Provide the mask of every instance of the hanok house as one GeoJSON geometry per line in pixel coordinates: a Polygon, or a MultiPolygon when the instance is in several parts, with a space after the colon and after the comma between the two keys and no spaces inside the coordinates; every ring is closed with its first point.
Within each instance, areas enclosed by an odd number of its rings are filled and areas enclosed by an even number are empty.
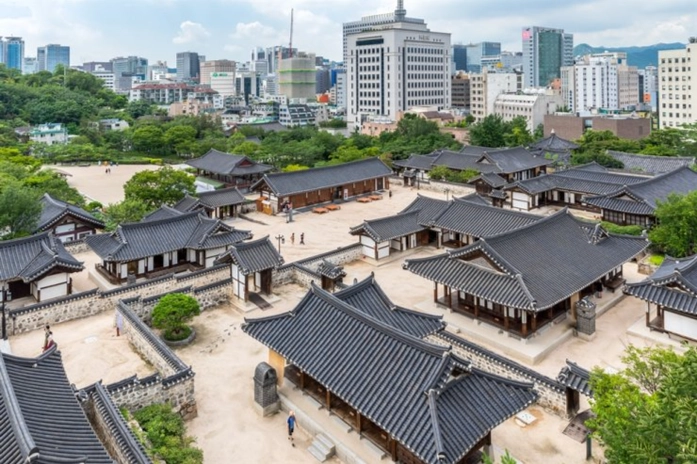
{"type": "Polygon", "coordinates": [[[559,137],[552,131],[550,136],[537,141],[529,147],[529,150],[549,159],[553,161],[555,165],[560,165],[565,166],[570,164],[573,151],[580,146],[571,141],[559,137]]]}
{"type": "Polygon", "coordinates": [[[226,153],[211,149],[201,157],[189,160],[185,163],[197,169],[197,175],[223,183],[227,187],[236,187],[242,189],[246,189],[259,179],[265,173],[270,172],[273,168],[272,166],[258,163],[246,156],[226,153]]]}
{"type": "Polygon", "coordinates": [[[221,219],[237,217],[241,208],[247,201],[243,194],[235,187],[231,187],[222,189],[197,193],[195,197],[187,194],[184,198],[174,205],[173,208],[182,212],[189,212],[199,210],[203,210],[207,216],[216,219],[221,219]]]}
{"type": "MultiPolygon", "coordinates": [[[[491,430],[534,402],[537,397],[531,385],[499,377],[473,368],[469,362],[454,355],[448,348],[427,343],[412,333],[424,334],[418,328],[429,316],[389,309],[385,302],[365,291],[362,299],[342,293],[329,294],[314,285],[292,312],[244,322],[242,330],[268,347],[270,364],[277,370],[280,381],[286,380],[317,401],[330,413],[344,421],[360,436],[386,452],[394,462],[441,464],[473,462],[480,457],[482,448],[491,449],[491,430]],[[408,331],[402,330],[397,324],[404,326],[408,331]]],[[[440,321],[431,319],[434,329],[442,325],[440,321]]]]}
{"type": "Polygon", "coordinates": [[[37,232],[51,231],[56,238],[64,242],[69,242],[82,239],[87,236],[91,235],[104,228],[104,223],[83,209],[72,204],[55,199],[47,193],[41,199],[41,203],[42,209],[37,226],[37,232]]]}
{"type": "Polygon", "coordinates": [[[540,220],[541,216],[503,209],[491,206],[477,196],[469,196],[453,201],[429,222],[430,230],[437,234],[437,247],[444,246],[458,248],[475,242],[481,238],[493,236],[523,227],[540,220]]]}
{"type": "Polygon", "coordinates": [[[293,208],[299,208],[337,200],[346,200],[355,196],[388,189],[389,185],[389,178],[392,174],[392,170],[376,157],[362,160],[300,171],[266,174],[250,188],[261,193],[257,203],[257,210],[270,214],[275,214],[283,210],[283,204],[292,204],[293,208]]]}
{"type": "Polygon", "coordinates": [[[5,464],[26,463],[79,463],[112,464],[116,462],[140,463],[147,464],[152,462],[132,433],[103,387],[98,385],[97,390],[91,397],[85,392],[76,392],[66,376],[60,352],[55,345],[37,358],[22,358],[0,352],[0,434],[3,439],[0,448],[0,462],[5,464]],[[96,401],[100,407],[97,411],[91,408],[96,401]]]}
{"type": "Polygon", "coordinates": [[[237,230],[216,219],[208,218],[198,212],[191,212],[161,219],[144,221],[119,225],[117,230],[109,234],[101,234],[87,237],[86,242],[103,261],[96,265],[97,271],[113,283],[125,282],[129,276],[151,278],[174,272],[191,271],[213,266],[215,259],[226,251],[234,244],[253,237],[249,231],[237,230]]]}
{"type": "MultiPolygon", "coordinates": [[[[68,295],[72,293],[72,279],[70,274],[83,270],[83,264],[66,251],[61,241],[48,232],[44,232],[33,236],[0,242],[0,280],[2,287],[10,292],[12,299],[32,296],[38,301],[43,301],[49,299],[68,295]]],[[[4,292],[0,297],[5,298],[4,292]]]]}
{"type": "Polygon", "coordinates": [[[257,240],[234,244],[216,260],[216,264],[225,263],[231,264],[231,274],[233,290],[233,295],[248,302],[250,294],[259,292],[268,295],[272,293],[272,280],[274,270],[283,264],[284,260],[267,236],[257,240]]]}
{"type": "Polygon", "coordinates": [[[482,147],[468,146],[463,148],[460,152],[456,152],[448,150],[439,150],[427,155],[411,155],[408,159],[395,161],[394,160],[393,165],[398,171],[402,177],[405,186],[418,186],[422,182],[428,182],[429,178],[428,174],[433,168],[441,166],[456,171],[474,170],[478,172],[498,172],[498,167],[490,165],[478,163],[483,153],[489,149],[482,147]]]}
{"type": "Polygon", "coordinates": [[[627,153],[618,151],[608,150],[607,155],[622,163],[623,165],[622,171],[631,173],[652,175],[657,175],[673,171],[682,167],[687,167],[691,168],[695,166],[695,157],[659,156],[627,153]]]}
{"type": "Polygon", "coordinates": [[[437,234],[429,229],[428,224],[438,213],[448,206],[449,202],[422,196],[419,196],[399,214],[378,219],[365,221],[361,224],[350,229],[351,235],[357,235],[363,247],[363,256],[379,260],[387,257],[394,251],[404,251],[429,244],[437,242],[437,234]]]}
{"type": "Polygon", "coordinates": [[[644,238],[609,234],[598,225],[593,226],[575,219],[565,208],[559,212],[517,229],[480,240],[470,245],[433,257],[406,260],[403,268],[434,282],[434,301],[455,311],[502,328],[506,331],[525,338],[534,335],[540,328],[575,309],[575,303],[585,296],[599,291],[604,287],[614,290],[623,284],[622,271],[623,264],[640,254],[649,244],[644,238]],[[444,288],[439,297],[439,286],[444,288]]]}
{"type": "Polygon", "coordinates": [[[697,173],[686,166],[673,171],[630,185],[626,185],[609,194],[594,196],[586,196],[583,200],[586,204],[602,210],[602,220],[622,225],[638,225],[648,228],[656,223],[655,211],[659,202],[665,201],[670,194],[687,194],[697,189],[697,173]]]}
{"type": "Polygon", "coordinates": [[[582,199],[587,195],[601,195],[610,193],[615,191],[624,185],[631,185],[645,181],[649,177],[611,172],[606,168],[593,162],[586,164],[525,180],[506,185],[503,189],[511,197],[506,201],[506,205],[514,209],[525,211],[545,206],[567,206],[573,209],[586,210],[600,213],[600,209],[586,204],[582,199]]]}
{"type": "Polygon", "coordinates": [[[624,288],[625,293],[647,302],[646,315],[646,324],[650,329],[677,335],[692,340],[697,340],[697,254],[683,259],[667,257],[653,275],[638,283],[627,284],[624,288]]]}

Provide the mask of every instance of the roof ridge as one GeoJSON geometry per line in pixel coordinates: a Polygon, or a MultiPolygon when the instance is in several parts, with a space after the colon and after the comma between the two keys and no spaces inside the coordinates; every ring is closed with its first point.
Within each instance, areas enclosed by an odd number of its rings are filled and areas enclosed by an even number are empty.
{"type": "Polygon", "coordinates": [[[447,460],[439,423],[437,409],[437,404],[438,392],[432,389],[427,392],[428,398],[427,402],[429,411],[429,417],[431,425],[431,430],[433,434],[433,437],[436,450],[436,458],[439,462],[443,462],[447,460]]]}
{"type": "Polygon", "coordinates": [[[23,458],[29,462],[30,457],[38,453],[38,448],[24,419],[18,399],[12,387],[12,383],[5,362],[6,354],[0,352],[0,397],[6,408],[13,434],[17,441],[23,458]]]}
{"type": "Polygon", "coordinates": [[[353,318],[358,320],[385,334],[397,339],[410,346],[435,356],[441,356],[450,349],[429,343],[413,336],[379,320],[372,317],[356,308],[317,286],[313,281],[309,292],[353,318]]]}
{"type": "Polygon", "coordinates": [[[26,243],[31,243],[31,242],[43,240],[45,238],[49,235],[49,231],[46,231],[36,234],[9,240],[0,241],[0,248],[10,248],[10,247],[26,243]]]}
{"type": "Polygon", "coordinates": [[[665,160],[666,159],[674,159],[687,161],[690,160],[695,161],[695,156],[672,156],[656,155],[652,155],[636,153],[625,152],[617,150],[612,150],[608,149],[607,152],[610,153],[618,153],[618,154],[641,158],[648,158],[665,160]]]}
{"type": "MultiPolygon", "coordinates": [[[[533,228],[538,227],[544,224],[558,220],[563,217],[570,216],[571,214],[569,210],[568,206],[566,206],[555,213],[548,216],[542,216],[536,221],[531,222],[531,223],[509,231],[503,232],[499,234],[487,237],[488,242],[496,241],[509,235],[533,228]]],[[[485,239],[480,239],[481,241],[485,239]]]]}

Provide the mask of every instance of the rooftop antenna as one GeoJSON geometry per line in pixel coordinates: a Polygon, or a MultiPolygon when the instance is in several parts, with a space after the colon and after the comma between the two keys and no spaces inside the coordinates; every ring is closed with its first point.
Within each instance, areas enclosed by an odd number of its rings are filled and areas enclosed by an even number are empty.
{"type": "Polygon", "coordinates": [[[291,9],[291,14],[290,31],[289,52],[289,57],[292,58],[293,56],[293,26],[294,20],[293,15],[294,17],[293,9],[291,9]]]}
{"type": "Polygon", "coordinates": [[[399,21],[403,20],[406,16],[406,11],[404,7],[404,3],[403,0],[398,0],[397,3],[397,7],[395,11],[395,21],[399,21]]]}

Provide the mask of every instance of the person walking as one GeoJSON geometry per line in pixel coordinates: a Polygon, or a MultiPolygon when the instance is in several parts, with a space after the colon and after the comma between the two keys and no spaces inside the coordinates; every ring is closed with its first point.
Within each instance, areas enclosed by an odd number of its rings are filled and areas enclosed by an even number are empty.
{"type": "Polygon", "coordinates": [[[389,190],[389,197],[391,200],[392,196],[392,192],[393,191],[389,190]]]}
{"type": "Polygon", "coordinates": [[[302,245],[305,245],[304,238],[304,233],[301,233],[300,236],[300,243],[298,244],[302,245]]]}
{"type": "Polygon", "coordinates": [[[290,237],[291,245],[294,245],[295,237],[295,233],[292,233],[290,237]]]}
{"type": "Polygon", "coordinates": [[[287,421],[288,437],[288,439],[291,443],[293,447],[295,446],[293,436],[296,420],[295,416],[293,411],[290,411],[289,414],[287,421]]]}
{"type": "Polygon", "coordinates": [[[47,349],[50,335],[51,334],[50,325],[47,324],[45,327],[45,334],[44,343],[42,349],[44,351],[47,349]]]}
{"type": "Polygon", "coordinates": [[[49,330],[46,343],[43,351],[45,352],[55,345],[55,342],[53,341],[52,332],[50,331],[49,330]]]}

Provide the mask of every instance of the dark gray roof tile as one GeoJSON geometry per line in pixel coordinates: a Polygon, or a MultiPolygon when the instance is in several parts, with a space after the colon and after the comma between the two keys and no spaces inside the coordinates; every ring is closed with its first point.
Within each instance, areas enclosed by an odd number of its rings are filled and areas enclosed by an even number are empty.
{"type": "Polygon", "coordinates": [[[484,205],[474,203],[470,201],[456,200],[431,221],[431,226],[480,238],[504,233],[530,224],[541,219],[541,216],[484,205]]]}
{"type": "Polygon", "coordinates": [[[581,393],[588,397],[592,397],[592,391],[590,385],[590,372],[572,361],[566,360],[566,366],[562,368],[557,378],[558,381],[565,386],[581,393]]]}
{"type": "Polygon", "coordinates": [[[667,256],[662,264],[651,276],[640,282],[628,284],[624,287],[624,292],[648,302],[656,304],[668,309],[690,315],[697,315],[697,254],[689,257],[678,259],[667,256]]]}
{"type": "Polygon", "coordinates": [[[216,260],[216,264],[223,263],[232,263],[238,266],[243,275],[249,275],[263,270],[274,269],[283,264],[284,260],[268,237],[266,236],[257,240],[239,243],[233,245],[222,255],[216,260]]]}
{"type": "Polygon", "coordinates": [[[37,230],[42,231],[48,230],[58,222],[67,216],[71,216],[98,229],[104,229],[104,223],[80,207],[56,199],[45,193],[41,200],[42,209],[37,226],[37,230]]]}
{"type": "Polygon", "coordinates": [[[198,193],[198,198],[201,204],[209,208],[213,208],[231,205],[239,205],[247,202],[245,197],[236,187],[228,188],[198,193]]]}
{"type": "Polygon", "coordinates": [[[419,223],[419,210],[414,210],[410,212],[403,212],[395,215],[377,219],[364,221],[361,225],[353,227],[349,230],[352,235],[367,235],[377,242],[383,242],[419,232],[426,228],[419,223]]]}
{"type": "Polygon", "coordinates": [[[211,150],[199,158],[197,158],[187,161],[186,164],[204,171],[222,175],[238,176],[268,172],[272,170],[273,166],[258,163],[243,155],[238,155],[221,152],[212,148],[211,150]]]}
{"type": "Polygon", "coordinates": [[[524,384],[482,373],[443,348],[422,341],[373,318],[336,297],[314,286],[292,312],[278,316],[246,321],[242,329],[327,387],[330,391],[388,433],[422,460],[430,464],[448,464],[457,462],[483,437],[493,428],[537,399],[531,384],[524,384]],[[480,401],[484,395],[488,401],[480,401]]]}
{"type": "Polygon", "coordinates": [[[48,232],[44,232],[33,236],[0,242],[0,281],[5,281],[21,279],[25,282],[30,282],[51,270],[59,268],[72,273],[83,270],[83,264],[68,253],[61,242],[48,232]]]}
{"type": "Polygon", "coordinates": [[[548,165],[553,164],[553,161],[546,158],[542,155],[536,153],[532,153],[523,147],[516,147],[512,148],[485,152],[480,158],[478,165],[487,162],[497,167],[499,172],[508,174],[527,170],[548,165]]]}
{"type": "Polygon", "coordinates": [[[574,150],[580,147],[574,142],[558,137],[554,132],[548,137],[540,140],[532,144],[530,148],[555,153],[574,150]]]}
{"type": "Polygon", "coordinates": [[[682,167],[692,167],[695,163],[695,157],[685,157],[659,156],[635,154],[609,150],[606,153],[613,158],[623,163],[623,170],[629,172],[644,173],[654,175],[666,173],[682,167]]]}
{"type": "Polygon", "coordinates": [[[285,196],[353,183],[385,177],[392,175],[392,170],[376,157],[347,163],[299,171],[268,174],[251,186],[252,190],[258,190],[265,186],[278,196],[285,196]]]}

